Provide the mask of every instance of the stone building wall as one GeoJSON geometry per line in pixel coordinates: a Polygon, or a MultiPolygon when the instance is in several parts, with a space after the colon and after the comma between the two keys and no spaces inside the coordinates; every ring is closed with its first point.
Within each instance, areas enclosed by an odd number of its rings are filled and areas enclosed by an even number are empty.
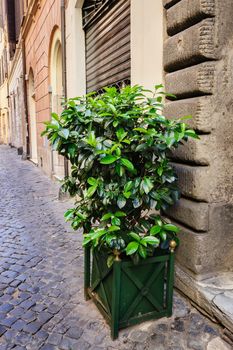
{"type": "Polygon", "coordinates": [[[10,117],[12,127],[11,128],[11,144],[15,147],[22,150],[26,155],[26,128],[25,121],[26,117],[25,117],[24,94],[24,83],[23,78],[24,80],[23,72],[22,51],[20,46],[18,46],[18,50],[16,52],[13,63],[10,70],[9,79],[8,77],[9,95],[10,117]]]}
{"type": "Polygon", "coordinates": [[[37,145],[38,163],[48,175],[51,175],[51,171],[52,167],[51,162],[51,150],[47,141],[40,136],[42,131],[44,130],[44,126],[43,121],[50,120],[50,103],[51,105],[49,87],[50,83],[49,78],[49,55],[52,35],[56,28],[60,28],[61,24],[61,18],[60,1],[56,0],[44,0],[37,3],[35,13],[30,14],[33,20],[25,37],[25,51],[27,75],[29,75],[32,70],[34,77],[35,99],[36,113],[37,145]]]}
{"type": "Polygon", "coordinates": [[[179,182],[182,192],[182,198],[179,204],[168,212],[169,216],[181,226],[181,244],[178,250],[177,259],[178,265],[176,282],[177,286],[193,299],[197,304],[201,304],[195,282],[225,272],[232,276],[233,268],[233,247],[232,243],[233,231],[233,135],[233,96],[232,92],[233,84],[233,5],[231,0],[164,0],[166,31],[166,37],[164,41],[164,65],[166,90],[176,95],[178,100],[169,102],[166,106],[166,114],[170,116],[193,115],[189,123],[199,133],[200,141],[191,141],[173,154],[174,166],[179,176],[179,182]]]}

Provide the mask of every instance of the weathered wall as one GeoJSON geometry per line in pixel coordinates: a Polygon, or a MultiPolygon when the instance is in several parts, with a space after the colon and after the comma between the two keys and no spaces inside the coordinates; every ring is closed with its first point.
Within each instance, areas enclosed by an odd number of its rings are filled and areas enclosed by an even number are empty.
{"type": "Polygon", "coordinates": [[[82,27],[82,10],[83,0],[68,0],[66,8],[66,58],[67,80],[67,95],[69,98],[85,94],[86,90],[86,83],[85,60],[85,36],[84,31],[82,27]]]}
{"type": "Polygon", "coordinates": [[[49,53],[52,34],[56,27],[61,27],[61,21],[60,0],[44,0],[39,3],[28,32],[25,38],[26,59],[26,63],[27,75],[32,68],[35,80],[35,93],[36,111],[37,133],[37,141],[38,163],[48,175],[51,175],[51,150],[48,143],[45,139],[40,136],[41,133],[44,128],[43,122],[50,118],[49,71],[49,53]]]}
{"type": "Polygon", "coordinates": [[[1,107],[0,114],[0,128],[1,126],[0,135],[0,143],[7,144],[9,144],[10,140],[10,134],[9,115],[8,101],[7,97],[8,95],[7,80],[5,80],[5,81],[0,87],[0,109],[1,107]]]}
{"type": "Polygon", "coordinates": [[[10,130],[8,100],[7,95],[8,97],[8,91],[7,76],[8,66],[7,43],[7,35],[6,26],[5,24],[4,28],[0,28],[0,38],[1,36],[0,45],[0,55],[1,65],[0,98],[0,143],[8,144],[10,141],[10,130]]]}
{"type": "MultiPolygon", "coordinates": [[[[200,141],[191,141],[173,154],[173,158],[183,196],[179,204],[168,212],[169,216],[180,224],[182,231],[180,235],[181,244],[178,250],[177,260],[181,268],[196,278],[202,278],[204,274],[210,274],[217,271],[233,270],[233,248],[232,244],[233,230],[233,175],[233,97],[232,93],[233,83],[233,8],[231,0],[164,0],[167,36],[164,42],[164,62],[166,90],[177,95],[177,100],[167,103],[166,114],[170,116],[192,115],[193,119],[189,123],[200,135],[200,141]]],[[[182,279],[181,271],[176,281],[178,285],[182,279]]]]}
{"type": "Polygon", "coordinates": [[[16,52],[16,54],[12,63],[8,81],[9,87],[9,99],[10,109],[11,131],[11,143],[14,147],[18,148],[23,147],[25,155],[26,153],[26,138],[25,131],[26,133],[25,117],[24,94],[24,89],[22,59],[22,51],[20,45],[16,52]]]}

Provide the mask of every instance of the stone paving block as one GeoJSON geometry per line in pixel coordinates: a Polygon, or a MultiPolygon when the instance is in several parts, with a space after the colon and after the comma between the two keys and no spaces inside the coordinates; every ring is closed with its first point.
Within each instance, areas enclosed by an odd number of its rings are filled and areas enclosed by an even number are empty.
{"type": "Polygon", "coordinates": [[[1,325],[0,326],[0,336],[1,336],[6,332],[7,328],[5,326],[1,325]]]}
{"type": "Polygon", "coordinates": [[[33,321],[35,322],[32,322],[28,324],[25,325],[23,329],[24,331],[29,333],[31,334],[35,334],[43,325],[43,323],[37,321],[33,321]]]}
{"type": "Polygon", "coordinates": [[[56,347],[52,344],[47,343],[47,344],[42,346],[40,349],[41,350],[55,350],[58,348],[56,347]]]}
{"type": "Polygon", "coordinates": [[[22,320],[18,320],[12,325],[12,329],[15,329],[17,331],[22,331],[24,328],[26,324],[26,322],[22,320]]]}
{"type": "Polygon", "coordinates": [[[67,336],[71,338],[78,339],[80,338],[83,332],[83,331],[84,330],[79,327],[72,327],[70,328],[69,328],[66,334],[67,336]]]}
{"type": "Polygon", "coordinates": [[[13,306],[10,304],[6,303],[0,306],[0,313],[3,312],[1,313],[6,313],[6,314],[13,309],[13,306]]]}
{"type": "Polygon", "coordinates": [[[6,317],[8,318],[3,318],[1,319],[0,317],[0,325],[8,327],[11,327],[13,323],[14,323],[19,319],[16,317],[6,317]]]}
{"type": "Polygon", "coordinates": [[[26,310],[28,310],[33,306],[36,304],[33,300],[27,300],[23,301],[20,305],[20,307],[21,307],[26,310]]]}

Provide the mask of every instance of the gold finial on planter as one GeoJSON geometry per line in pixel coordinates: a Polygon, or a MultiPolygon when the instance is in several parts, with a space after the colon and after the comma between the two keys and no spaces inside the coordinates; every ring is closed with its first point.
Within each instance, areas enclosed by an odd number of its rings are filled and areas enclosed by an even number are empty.
{"type": "Polygon", "coordinates": [[[169,245],[170,247],[170,251],[173,253],[174,252],[177,245],[176,241],[175,240],[171,240],[169,245]]]}
{"type": "Polygon", "coordinates": [[[122,260],[120,258],[120,254],[121,254],[119,250],[115,249],[114,248],[113,252],[115,256],[115,260],[118,261],[122,260]]]}

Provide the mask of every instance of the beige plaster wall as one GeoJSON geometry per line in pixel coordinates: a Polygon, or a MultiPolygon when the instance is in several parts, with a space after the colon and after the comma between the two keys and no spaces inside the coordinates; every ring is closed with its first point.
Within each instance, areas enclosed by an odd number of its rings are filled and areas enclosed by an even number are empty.
{"type": "Polygon", "coordinates": [[[143,85],[147,88],[153,88],[154,84],[159,84],[163,82],[163,11],[162,0],[133,0],[131,3],[131,81],[132,85],[137,84],[143,85]]]}
{"type": "Polygon", "coordinates": [[[86,90],[85,67],[85,37],[84,32],[82,28],[82,10],[83,0],[69,0],[67,4],[66,11],[66,50],[67,86],[67,94],[69,98],[85,94],[86,90]]]}

